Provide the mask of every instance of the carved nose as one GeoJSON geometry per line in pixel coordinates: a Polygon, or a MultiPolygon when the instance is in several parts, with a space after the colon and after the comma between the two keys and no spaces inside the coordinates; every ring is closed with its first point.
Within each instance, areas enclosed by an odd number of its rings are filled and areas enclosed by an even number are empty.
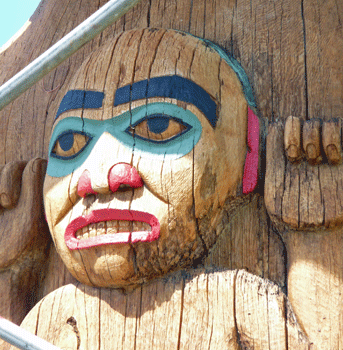
{"type": "Polygon", "coordinates": [[[138,188],[143,186],[143,181],[136,169],[128,164],[124,163],[120,163],[113,166],[110,170],[108,176],[110,190],[115,193],[121,185],[128,185],[133,188],[138,188]]]}
{"type": "MultiPolygon", "coordinates": [[[[116,192],[119,189],[120,185],[127,185],[133,188],[138,188],[143,186],[143,181],[136,169],[128,164],[124,163],[118,163],[111,168],[108,174],[108,180],[109,188],[112,192],[116,192]]],[[[78,182],[77,192],[79,196],[83,198],[90,194],[95,194],[99,193],[92,188],[90,171],[85,170],[82,174],[78,182]]]]}

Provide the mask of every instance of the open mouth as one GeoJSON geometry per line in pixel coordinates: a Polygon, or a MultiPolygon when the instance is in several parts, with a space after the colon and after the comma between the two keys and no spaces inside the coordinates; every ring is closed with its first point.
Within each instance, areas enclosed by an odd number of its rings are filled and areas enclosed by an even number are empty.
{"type": "Polygon", "coordinates": [[[158,220],[154,215],[144,212],[130,210],[108,209],[93,210],[89,215],[79,217],[70,222],[65,231],[65,243],[70,250],[76,250],[111,244],[146,242],[151,242],[159,238],[160,232],[160,225],[158,220]]]}

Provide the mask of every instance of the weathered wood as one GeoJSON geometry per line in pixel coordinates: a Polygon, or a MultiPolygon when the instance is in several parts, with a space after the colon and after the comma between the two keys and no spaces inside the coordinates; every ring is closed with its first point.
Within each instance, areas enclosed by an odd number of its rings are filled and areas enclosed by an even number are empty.
{"type": "Polygon", "coordinates": [[[46,258],[46,251],[51,241],[46,223],[44,219],[42,196],[43,178],[46,167],[46,161],[42,159],[34,159],[28,162],[10,163],[2,168],[0,184],[2,192],[9,200],[5,201],[11,208],[0,208],[0,309],[0,315],[13,321],[19,323],[30,309],[39,299],[36,294],[37,284],[41,283],[44,273],[44,262],[46,258]]]}
{"type": "Polygon", "coordinates": [[[180,272],[141,286],[128,294],[116,289],[98,289],[78,284],[65,286],[48,295],[28,314],[22,326],[37,335],[64,349],[153,349],[274,349],[309,349],[309,343],[295,321],[292,311],[285,302],[285,297],[277,286],[243,271],[232,271],[214,272],[194,271],[190,273],[180,272]],[[251,328],[252,320],[257,321],[251,328]],[[48,316],[51,322],[45,321],[48,316]]]}
{"type": "MultiPolygon", "coordinates": [[[[285,160],[283,153],[283,145],[280,140],[283,136],[283,126],[275,124],[270,126],[267,141],[267,165],[265,193],[265,197],[267,209],[270,215],[280,223],[283,222],[295,228],[316,227],[324,226],[327,227],[333,227],[341,224],[343,212],[341,201],[342,165],[333,166],[329,165],[326,160],[323,165],[311,165],[304,161],[299,163],[293,163],[285,160]]],[[[320,135],[320,153],[324,152],[321,139],[325,136],[320,135]]]]}
{"type": "Polygon", "coordinates": [[[226,207],[227,214],[221,223],[217,226],[218,238],[215,244],[209,251],[208,255],[204,261],[204,266],[234,269],[244,268],[251,273],[261,277],[266,278],[276,283],[284,289],[286,284],[284,258],[285,253],[283,244],[279,236],[274,232],[268,231],[266,210],[263,202],[263,198],[255,195],[248,200],[242,201],[238,201],[234,207],[226,207]],[[245,221],[240,220],[243,216],[245,221]]]}
{"type": "Polygon", "coordinates": [[[329,121],[323,123],[322,131],[323,135],[323,148],[327,157],[329,163],[333,165],[340,164],[342,160],[341,133],[341,120],[339,119],[329,121]]]}
{"type": "MultiPolygon", "coordinates": [[[[326,159],[322,165],[310,165],[305,162],[298,164],[288,162],[286,166],[286,187],[282,186],[283,181],[281,177],[273,177],[272,170],[275,165],[280,164],[280,158],[274,159],[275,155],[282,154],[283,146],[276,135],[282,135],[282,127],[281,123],[270,126],[270,134],[267,142],[272,151],[267,153],[266,198],[266,205],[271,217],[282,234],[286,243],[286,248],[288,256],[288,271],[287,288],[289,298],[301,325],[313,344],[313,349],[341,348],[340,340],[342,330],[339,324],[343,311],[340,300],[342,285],[341,267],[342,263],[341,250],[343,238],[341,224],[341,166],[328,165],[326,159]],[[282,208],[274,204],[282,199],[282,208]],[[278,179],[273,183],[270,179],[278,179]]],[[[304,123],[309,126],[304,129],[304,145],[311,143],[316,143],[322,154],[322,137],[324,149],[331,144],[338,150],[340,146],[340,122],[323,122],[323,133],[320,133],[318,120],[304,123]]],[[[290,128],[284,132],[293,133],[290,128]]],[[[310,157],[311,161],[317,157],[310,157]]],[[[281,162],[285,163],[285,157],[281,162]]]]}
{"type": "Polygon", "coordinates": [[[3,208],[10,209],[14,207],[17,203],[21,192],[22,174],[23,171],[27,162],[12,162],[7,164],[1,169],[0,190],[0,204],[3,208]]]}
{"type": "MultiPolygon", "coordinates": [[[[41,222],[43,213],[43,205],[41,196],[43,184],[43,178],[46,167],[46,161],[42,159],[34,159],[27,163],[23,173],[22,186],[20,179],[24,164],[20,163],[17,165],[12,164],[3,168],[4,176],[1,175],[1,187],[4,192],[1,192],[10,200],[5,200],[9,204],[14,205],[14,201],[20,191],[21,191],[20,197],[14,210],[6,209],[2,209],[1,217],[0,252],[0,268],[6,268],[15,262],[23,253],[26,250],[32,249],[32,244],[39,236],[40,229],[44,227],[44,223],[41,222]],[[12,178],[10,173],[14,173],[12,178]],[[16,178],[18,182],[13,182],[16,178]],[[7,194],[7,189],[10,194],[7,194]]],[[[46,241],[46,236],[41,242],[46,241]]]]}
{"type": "MultiPolygon", "coordinates": [[[[282,0],[274,1],[188,0],[182,1],[144,0],[136,8],[54,71],[42,81],[0,113],[0,163],[4,164],[40,156],[46,157],[51,128],[58,105],[75,72],[86,56],[108,39],[125,30],[148,27],[176,28],[216,41],[236,56],[246,71],[255,90],[259,112],[270,120],[285,119],[291,114],[302,119],[321,118],[326,121],[343,116],[342,71],[341,59],[343,47],[341,19],[342,3],[332,0],[322,1],[282,0]]],[[[258,275],[270,278],[284,286],[286,255],[291,254],[292,299],[296,299],[296,313],[300,315],[305,329],[319,348],[340,348],[336,340],[340,331],[332,323],[339,324],[334,313],[340,310],[338,304],[341,281],[333,277],[334,263],[340,266],[340,257],[331,253],[333,244],[341,247],[339,232],[332,236],[322,233],[294,238],[288,241],[286,250],[264,213],[260,200],[251,199],[230,217],[226,235],[222,235],[206,260],[206,264],[216,264],[240,268],[246,267],[258,275]],[[311,268],[313,278],[304,278],[304,284],[297,284],[307,271],[307,267],[301,270],[303,263],[309,260],[313,251],[307,249],[313,246],[322,255],[313,257],[315,268],[311,268]],[[323,317],[310,324],[312,314],[321,314],[330,299],[328,319],[333,320],[329,327],[323,317]],[[333,261],[330,267],[321,261],[329,258],[333,261]],[[324,288],[334,285],[332,295],[324,288]],[[315,329],[326,329],[318,337],[315,329]],[[259,219],[252,219],[254,210],[259,219]],[[292,242],[303,250],[293,248],[292,242]],[[247,212],[251,216],[244,222],[247,212]],[[243,227],[251,231],[245,233],[243,227]],[[303,297],[308,292],[308,300],[303,297]]],[[[285,240],[286,234],[284,223],[298,229],[332,227],[340,226],[342,222],[342,167],[325,164],[313,166],[304,162],[297,164],[285,160],[283,141],[283,130],[280,125],[269,130],[265,198],[267,210],[285,240]]],[[[8,48],[0,53],[1,70],[0,80],[5,81],[101,6],[105,1],[75,0],[43,1],[31,20],[33,24],[8,48]]],[[[52,249],[48,266],[49,276],[39,287],[38,298],[66,283],[72,279],[52,249]]],[[[13,292],[15,284],[12,273],[17,274],[19,263],[26,267],[30,265],[17,258],[10,260],[8,253],[14,249],[3,246],[5,260],[14,262],[1,272],[9,288],[2,289],[4,305],[12,304],[21,298],[13,292]]],[[[341,163],[337,126],[329,133],[324,123],[322,139],[325,153],[331,164],[341,163]]],[[[65,326],[62,345],[77,344],[74,319],[70,319],[65,326]]],[[[70,199],[74,204],[77,199],[76,177],[72,177],[70,199]]],[[[122,52],[129,59],[142,60],[142,73],[150,63],[131,55],[133,48],[122,52]]],[[[121,73],[120,80],[140,79],[138,69],[136,75],[121,73]]],[[[14,321],[18,323],[28,308],[16,305],[20,309],[14,321]]],[[[145,41],[158,42],[160,34],[151,34],[145,41]]],[[[6,192],[18,198],[18,182],[14,181],[16,190],[6,192]]],[[[165,43],[165,53],[171,53],[172,40],[165,43]]],[[[210,247],[213,242],[204,234],[204,245],[210,247]]],[[[125,325],[136,327],[135,318],[130,318],[125,325]]],[[[6,311],[3,316],[12,318],[14,307],[11,312],[6,311]]],[[[128,307],[134,311],[137,305],[134,300],[128,307]]],[[[112,80],[118,85],[117,77],[109,76],[108,83],[112,80]]],[[[288,336],[288,347],[296,339],[288,336]]],[[[225,220],[218,220],[219,231],[225,220]]],[[[159,319],[160,315],[152,314],[148,317],[159,319]]],[[[289,335],[298,333],[288,327],[289,335]]],[[[161,174],[161,168],[156,166],[156,173],[161,174]]],[[[189,55],[186,46],[182,54],[189,55]]],[[[5,206],[12,206],[5,198],[5,206]]],[[[99,64],[99,73],[105,67],[99,64]]],[[[3,210],[5,216],[12,211],[3,210]]],[[[167,184],[158,184],[162,189],[167,184]]],[[[21,242],[17,235],[14,241],[21,242]]],[[[195,57],[201,62],[201,55],[195,57]]],[[[169,172],[165,166],[162,172],[169,172]]],[[[146,257],[142,253],[141,262],[146,257]]],[[[99,120],[104,119],[101,112],[99,120]]],[[[162,268],[167,271],[167,264],[162,268]]]]}
{"type": "Polygon", "coordinates": [[[301,142],[301,123],[299,118],[290,116],[292,117],[288,117],[285,123],[284,141],[287,158],[291,161],[299,161],[302,155],[301,142]]]}
{"type": "Polygon", "coordinates": [[[293,232],[287,232],[287,247],[289,263],[288,280],[288,295],[298,320],[313,344],[313,349],[341,349],[343,345],[342,342],[342,330],[341,321],[343,314],[342,300],[341,299],[343,284],[342,267],[343,269],[342,252],[343,236],[341,228],[323,232],[313,232],[309,231],[293,232]]]}
{"type": "Polygon", "coordinates": [[[316,119],[311,119],[310,121],[306,121],[303,126],[302,141],[303,139],[303,148],[308,162],[312,165],[316,164],[321,163],[322,159],[321,155],[320,132],[320,121],[316,119]]]}
{"type": "Polygon", "coordinates": [[[304,31],[306,42],[306,52],[307,93],[308,101],[308,118],[321,118],[325,120],[342,116],[343,96],[343,71],[340,58],[343,54],[343,40],[341,20],[343,11],[342,3],[337,1],[321,1],[305,0],[302,6],[304,31]]]}
{"type": "MultiPolygon", "coordinates": [[[[237,2],[218,0],[204,3],[200,0],[167,2],[155,0],[151,2],[144,0],[110,28],[51,73],[16,102],[1,112],[1,134],[8,136],[1,138],[1,149],[6,150],[1,155],[0,164],[21,159],[29,159],[35,156],[45,156],[53,118],[50,110],[54,105],[58,91],[46,92],[67,85],[73,73],[87,55],[105,41],[124,29],[150,27],[176,28],[199,36],[203,36],[224,46],[240,60],[254,86],[260,110],[263,116],[272,119],[277,117],[285,119],[288,115],[306,116],[306,102],[309,106],[308,117],[336,117],[342,114],[340,84],[342,73],[339,63],[341,44],[339,32],[338,14],[343,10],[329,11],[337,5],[333,0],[328,1],[322,6],[306,1],[302,7],[302,1],[280,0],[275,3],[261,1],[251,4],[246,0],[237,2]],[[330,50],[320,48],[326,45],[328,36],[330,39],[330,50]],[[312,17],[319,18],[324,19],[319,26],[312,17]],[[38,138],[33,135],[44,135],[44,142],[38,138]],[[322,83],[318,85],[318,78],[316,74],[320,74],[322,83]],[[17,149],[21,142],[27,146],[17,149]],[[304,41],[306,29],[306,52],[304,41]],[[309,91],[311,98],[305,99],[309,91]],[[317,53],[321,51],[320,60],[317,53]],[[307,83],[304,77],[307,72],[307,83]]],[[[11,46],[1,53],[0,59],[3,68],[0,76],[2,81],[7,80],[22,68],[106,2],[95,3],[89,0],[55,1],[43,1],[31,19],[31,23],[26,30],[11,46]]]]}

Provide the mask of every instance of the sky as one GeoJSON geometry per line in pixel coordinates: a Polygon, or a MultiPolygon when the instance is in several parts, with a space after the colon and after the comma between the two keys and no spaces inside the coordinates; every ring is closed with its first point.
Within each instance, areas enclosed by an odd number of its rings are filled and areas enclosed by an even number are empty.
{"type": "Polygon", "coordinates": [[[41,0],[1,0],[0,15],[0,47],[8,41],[25,23],[31,16],[34,12],[41,0]]]}

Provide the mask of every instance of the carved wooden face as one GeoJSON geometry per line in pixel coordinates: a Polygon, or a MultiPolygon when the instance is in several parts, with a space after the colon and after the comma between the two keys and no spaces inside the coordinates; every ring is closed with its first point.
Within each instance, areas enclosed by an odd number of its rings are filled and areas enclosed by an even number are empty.
{"type": "Polygon", "coordinates": [[[246,152],[247,104],[238,77],[219,54],[197,38],[171,30],[144,29],[121,33],[114,41],[95,52],[81,66],[61,103],[53,129],[49,150],[49,162],[44,187],[44,195],[46,215],[57,250],[71,273],[82,283],[102,287],[121,287],[141,282],[191,264],[206,253],[216,240],[216,228],[222,212],[221,208],[229,197],[235,197],[241,183],[246,152]]]}

